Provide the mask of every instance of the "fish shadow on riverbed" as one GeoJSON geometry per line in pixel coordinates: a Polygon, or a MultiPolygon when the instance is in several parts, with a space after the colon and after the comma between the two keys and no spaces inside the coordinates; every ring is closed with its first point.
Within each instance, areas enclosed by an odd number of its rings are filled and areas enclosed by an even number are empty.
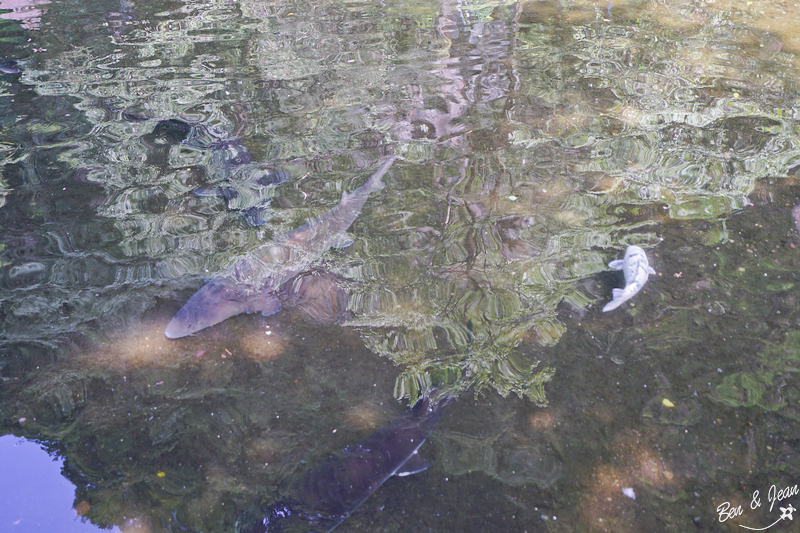
{"type": "Polygon", "coordinates": [[[303,322],[319,325],[341,324],[352,317],[352,312],[347,309],[351,294],[341,286],[341,278],[320,266],[298,276],[282,287],[281,298],[291,313],[298,313],[303,322]]]}

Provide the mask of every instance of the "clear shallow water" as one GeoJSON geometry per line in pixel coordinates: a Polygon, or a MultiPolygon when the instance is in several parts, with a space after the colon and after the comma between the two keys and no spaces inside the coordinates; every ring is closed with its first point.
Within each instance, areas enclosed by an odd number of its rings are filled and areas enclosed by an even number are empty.
{"type": "Polygon", "coordinates": [[[791,23],[796,6],[675,4],[442,4],[128,3],[44,7],[39,29],[2,25],[4,58],[19,60],[19,73],[0,78],[3,138],[0,411],[4,432],[49,441],[64,457],[92,522],[123,528],[229,531],[240,510],[269,502],[313,465],[393,419],[420,388],[468,368],[471,389],[459,398],[425,447],[433,465],[425,474],[388,482],[340,527],[344,530],[522,531],[717,530],[772,524],[776,512],[746,508],[754,490],[796,484],[797,430],[797,233],[790,213],[797,199],[797,35],[791,23]],[[239,316],[194,337],[171,342],[162,335],[165,324],[203,281],[245,251],[318,215],[362,183],[387,152],[400,157],[350,229],[354,245],[325,254],[316,269],[286,289],[283,311],[271,317],[239,316]],[[622,280],[605,266],[631,244],[644,246],[657,273],[631,304],[607,315],[599,311],[622,280]],[[716,508],[725,501],[746,507],[743,517],[721,523],[716,508]],[[239,164],[227,148],[237,138],[254,162],[239,164]],[[163,127],[169,119],[196,126],[191,134],[163,127]],[[237,191],[224,197],[198,196],[195,189],[237,191]],[[476,341],[467,352],[470,322],[476,341]]]}

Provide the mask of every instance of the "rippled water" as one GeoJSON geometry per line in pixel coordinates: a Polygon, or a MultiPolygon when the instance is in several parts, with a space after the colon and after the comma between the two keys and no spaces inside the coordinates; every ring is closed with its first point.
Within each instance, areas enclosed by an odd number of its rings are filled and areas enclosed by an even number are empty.
{"type": "Polygon", "coordinates": [[[799,202],[798,5],[767,2],[435,3],[140,2],[116,1],[31,6],[0,19],[0,318],[0,421],[2,433],[37,439],[62,454],[82,517],[126,531],[230,531],[241,511],[269,504],[314,465],[392,420],[417,395],[443,383],[463,391],[423,449],[432,467],[420,475],[389,481],[339,528],[343,531],[690,531],[767,526],[779,517],[777,510],[748,508],[754,491],[796,484],[800,449],[796,273],[800,258],[792,208],[799,202]],[[348,232],[354,244],[325,253],[313,268],[282,288],[283,309],[273,316],[240,315],[185,339],[166,340],[165,324],[204,282],[251,249],[320,215],[361,185],[389,153],[399,157],[348,232]],[[632,244],[644,247],[657,273],[631,302],[608,314],[600,311],[623,277],[606,266],[632,244]],[[744,515],[722,522],[717,507],[724,502],[743,506],[744,515]]]}

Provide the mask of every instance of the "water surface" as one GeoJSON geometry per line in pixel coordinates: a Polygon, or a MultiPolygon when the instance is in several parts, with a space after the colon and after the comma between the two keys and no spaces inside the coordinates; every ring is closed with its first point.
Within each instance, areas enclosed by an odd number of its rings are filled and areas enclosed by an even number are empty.
{"type": "Polygon", "coordinates": [[[343,531],[722,531],[770,525],[781,516],[776,507],[749,508],[754,492],[796,484],[800,436],[797,289],[800,239],[791,210],[799,201],[797,5],[766,2],[462,3],[114,2],[37,4],[38,19],[10,13],[0,23],[0,60],[11,61],[0,76],[0,228],[0,422],[3,432],[44,442],[60,456],[89,522],[128,531],[231,531],[241,511],[270,503],[314,465],[393,419],[420,393],[441,382],[464,389],[424,448],[433,467],[420,475],[389,481],[339,528],[343,531]],[[163,333],[167,321],[202,284],[241,254],[331,208],[362,183],[388,153],[399,158],[349,230],[353,245],[325,253],[316,266],[285,287],[283,311],[273,316],[241,315],[191,337],[170,342],[163,333]],[[633,243],[645,248],[657,273],[632,302],[609,314],[599,311],[623,278],[606,266],[633,243]],[[727,502],[745,511],[723,523],[717,507],[727,502]]]}

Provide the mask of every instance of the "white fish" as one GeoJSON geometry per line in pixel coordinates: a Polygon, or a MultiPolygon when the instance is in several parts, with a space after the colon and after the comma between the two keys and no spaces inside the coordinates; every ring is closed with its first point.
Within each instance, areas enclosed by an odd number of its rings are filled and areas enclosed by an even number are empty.
{"type": "Polygon", "coordinates": [[[609,267],[614,269],[623,270],[623,272],[626,284],[624,289],[615,288],[612,292],[613,300],[603,307],[603,313],[615,309],[638,293],[646,283],[649,275],[657,273],[650,266],[647,257],[643,249],[637,246],[629,246],[626,250],[624,258],[620,260],[616,260],[609,263],[609,267]]]}

